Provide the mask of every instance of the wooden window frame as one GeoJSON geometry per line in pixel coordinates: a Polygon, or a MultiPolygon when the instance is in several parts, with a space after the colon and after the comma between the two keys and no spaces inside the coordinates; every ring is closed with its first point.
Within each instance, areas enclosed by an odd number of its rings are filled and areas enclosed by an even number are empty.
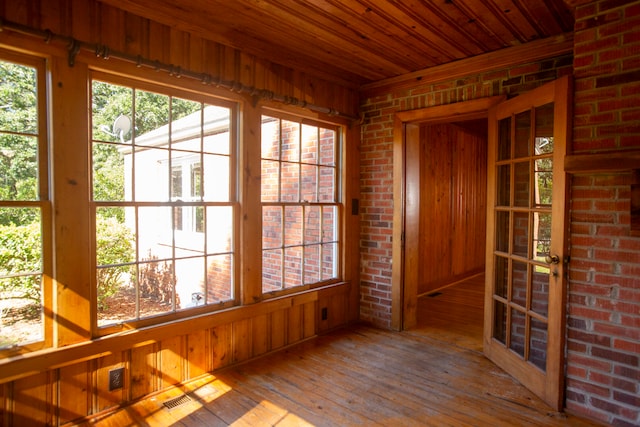
{"type": "MultiPolygon", "coordinates": [[[[239,140],[238,136],[239,106],[237,102],[227,100],[201,92],[196,92],[180,87],[148,82],[132,77],[113,74],[107,71],[90,70],[88,77],[88,86],[95,80],[110,84],[125,86],[135,90],[146,91],[202,103],[204,105],[213,105],[229,108],[230,112],[229,134],[230,142],[229,201],[210,201],[188,202],[188,206],[203,207],[229,206],[232,210],[233,232],[230,253],[233,259],[231,273],[231,300],[179,309],[173,307],[165,313],[99,326],[97,316],[97,282],[96,247],[96,207],[119,205],[126,207],[154,206],[159,207],[185,207],[173,200],[162,202],[147,202],[127,201],[123,202],[95,201],[90,197],[92,230],[91,235],[92,273],[92,296],[91,300],[92,324],[92,336],[97,337],[120,332],[125,330],[156,326],[165,323],[225,309],[238,305],[240,301],[241,284],[239,270],[242,256],[239,244],[239,229],[240,205],[238,195],[238,179],[239,161],[238,152],[239,140]]],[[[182,165],[184,174],[190,170],[182,165]]],[[[89,186],[92,186],[93,178],[89,177],[89,186]]],[[[168,178],[171,182],[172,176],[170,170],[168,178]]],[[[90,118],[89,130],[93,129],[90,118]]],[[[140,264],[141,260],[136,260],[135,265],[140,264]]],[[[165,183],[170,186],[172,182],[165,183]]],[[[172,261],[177,260],[173,256],[172,261]]]]}
{"type": "MultiPolygon", "coordinates": [[[[282,121],[289,121],[298,123],[300,127],[306,125],[329,130],[335,132],[334,153],[335,164],[334,169],[334,200],[331,202],[299,200],[294,202],[281,200],[280,191],[280,175],[278,179],[278,201],[263,201],[261,191],[260,200],[261,210],[265,207],[279,207],[284,211],[288,207],[301,207],[303,217],[307,207],[319,207],[321,215],[325,208],[335,208],[336,216],[335,240],[325,242],[322,237],[320,243],[308,244],[304,242],[304,229],[300,245],[286,245],[283,240],[279,248],[269,248],[268,250],[279,249],[283,251],[289,247],[300,247],[303,251],[302,259],[303,283],[286,288],[283,282],[278,290],[264,291],[262,273],[263,269],[262,254],[260,260],[261,270],[261,289],[262,297],[266,299],[282,296],[341,282],[343,278],[342,260],[343,256],[343,245],[342,241],[344,222],[344,210],[342,198],[343,190],[342,174],[343,154],[342,148],[344,131],[339,124],[309,119],[304,117],[274,109],[262,108],[260,124],[264,117],[270,117],[282,121]],[[321,256],[324,243],[335,243],[334,266],[337,276],[324,280],[320,276],[320,281],[312,283],[304,283],[304,267],[305,261],[304,248],[311,246],[320,246],[321,256]]],[[[302,150],[300,149],[298,155],[298,161],[287,161],[300,165],[322,166],[319,160],[314,164],[302,161],[302,150]]],[[[298,194],[300,194],[302,185],[299,171],[298,186],[298,194]]],[[[280,149],[278,163],[282,163],[282,150],[280,149]]],[[[264,224],[263,216],[261,212],[261,232],[264,224]]],[[[264,159],[261,154],[259,159],[273,161],[275,159],[264,159]]],[[[322,277],[322,263],[320,263],[320,274],[322,277]]],[[[265,250],[261,244],[261,255],[265,250]]],[[[284,233],[284,212],[282,217],[284,233]]],[[[282,145],[282,138],[280,138],[280,148],[282,145]]],[[[301,127],[298,132],[302,133],[301,127]]],[[[284,270],[282,274],[284,280],[284,270]]]]}
{"type": "Polygon", "coordinates": [[[38,122],[37,136],[38,144],[38,194],[36,200],[0,201],[0,208],[36,208],[41,210],[41,242],[42,246],[41,283],[42,339],[32,342],[10,346],[0,349],[0,357],[29,352],[51,347],[53,343],[53,314],[54,310],[53,291],[53,270],[52,213],[50,187],[51,158],[49,154],[48,105],[47,62],[45,58],[0,49],[0,60],[34,68],[36,72],[36,79],[38,122]]]}

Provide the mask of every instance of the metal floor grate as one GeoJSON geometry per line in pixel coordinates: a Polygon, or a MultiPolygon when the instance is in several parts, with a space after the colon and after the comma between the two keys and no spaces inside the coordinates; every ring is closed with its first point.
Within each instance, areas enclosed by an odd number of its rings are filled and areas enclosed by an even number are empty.
{"type": "Polygon", "coordinates": [[[175,398],[170,399],[164,402],[163,403],[163,404],[166,408],[170,410],[187,403],[191,402],[192,400],[189,396],[185,395],[182,395],[175,398]]]}

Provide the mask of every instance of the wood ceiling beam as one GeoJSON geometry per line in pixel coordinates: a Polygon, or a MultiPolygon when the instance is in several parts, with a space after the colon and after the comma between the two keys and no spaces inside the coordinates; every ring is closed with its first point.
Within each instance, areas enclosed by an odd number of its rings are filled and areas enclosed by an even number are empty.
{"type": "Polygon", "coordinates": [[[569,8],[574,9],[575,9],[575,7],[584,5],[590,3],[594,2],[594,0],[564,0],[564,2],[569,8]]]}
{"type": "Polygon", "coordinates": [[[573,33],[566,33],[562,35],[534,41],[517,46],[507,48],[486,54],[480,55],[438,66],[428,68],[418,71],[367,84],[361,86],[361,96],[365,98],[387,93],[393,90],[411,88],[417,84],[424,85],[463,77],[473,74],[477,74],[493,70],[546,59],[573,52],[573,33]]]}

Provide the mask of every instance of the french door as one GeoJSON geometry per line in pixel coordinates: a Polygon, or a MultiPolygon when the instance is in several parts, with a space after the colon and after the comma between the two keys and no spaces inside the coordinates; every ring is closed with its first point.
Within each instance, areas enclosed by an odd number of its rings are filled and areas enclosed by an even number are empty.
{"type": "Polygon", "coordinates": [[[566,284],[565,271],[567,260],[566,256],[565,229],[568,223],[566,206],[567,182],[563,164],[570,136],[570,79],[565,77],[493,107],[489,113],[488,189],[484,353],[494,362],[557,410],[562,409],[564,385],[564,345],[566,284]]]}

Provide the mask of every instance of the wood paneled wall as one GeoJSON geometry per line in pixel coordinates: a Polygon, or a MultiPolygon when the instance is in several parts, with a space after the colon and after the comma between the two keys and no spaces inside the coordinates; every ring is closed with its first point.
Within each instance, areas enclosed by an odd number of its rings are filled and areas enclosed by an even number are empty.
{"type": "MultiPolygon", "coordinates": [[[[76,319],[79,324],[71,331],[57,326],[57,348],[47,349],[0,361],[0,426],[37,425],[57,425],[121,405],[174,384],[188,381],[202,374],[295,344],[358,318],[358,286],[348,284],[358,282],[359,268],[358,261],[359,215],[345,215],[343,267],[345,283],[260,302],[260,271],[250,265],[242,265],[245,284],[241,297],[242,306],[137,330],[91,339],[90,313],[85,310],[89,296],[86,263],[76,260],[58,260],[57,274],[65,276],[57,292],[59,317],[76,319]],[[108,391],[109,370],[124,366],[124,388],[108,391]],[[325,319],[321,315],[324,308],[328,314],[325,319]]],[[[280,94],[356,116],[358,106],[356,90],[327,82],[169,27],[114,9],[95,0],[26,0],[0,3],[0,16],[3,20],[78,40],[108,46],[111,50],[141,56],[195,72],[280,94]]],[[[184,78],[137,67],[133,64],[83,51],[78,54],[74,68],[67,65],[68,46],[55,39],[50,42],[4,28],[0,33],[0,47],[36,55],[51,59],[53,118],[50,130],[56,142],[65,141],[55,147],[57,157],[72,153],[66,162],[87,161],[77,148],[87,139],[86,74],[90,67],[199,91],[203,90],[239,102],[242,107],[242,135],[259,142],[260,105],[301,113],[300,108],[266,101],[257,103],[249,96],[184,78]]],[[[351,123],[345,143],[343,177],[346,201],[357,200],[359,193],[359,125],[351,123]]],[[[258,162],[243,170],[243,192],[260,191],[259,177],[250,173],[259,169],[259,155],[258,162]]],[[[260,232],[247,226],[244,230],[245,254],[258,259],[260,247],[254,243],[260,232]]],[[[88,190],[73,186],[78,194],[65,196],[64,187],[54,191],[60,197],[75,198],[85,211],[88,190]]],[[[245,144],[241,155],[247,157],[255,145],[245,144]]],[[[81,180],[86,181],[85,165],[79,165],[81,180]]],[[[245,208],[252,213],[261,211],[258,205],[245,208]]],[[[309,114],[316,119],[330,119],[319,114],[309,114]]],[[[350,202],[345,202],[345,212],[352,212],[350,202]]],[[[60,187],[71,185],[60,181],[60,187]]]]}
{"type": "MultiPolygon", "coordinates": [[[[188,321],[179,327],[183,332],[158,339],[127,337],[111,338],[111,345],[93,355],[89,352],[66,351],[70,358],[79,355],[77,360],[50,357],[53,368],[11,381],[0,385],[0,426],[45,425],[59,425],[117,407],[175,384],[184,383],[206,373],[271,352],[310,338],[321,332],[345,323],[347,319],[348,284],[341,287],[309,292],[305,294],[265,303],[260,307],[246,307],[228,311],[210,319],[211,327],[205,327],[188,321]],[[109,370],[124,367],[124,388],[109,391],[109,370]],[[319,307],[327,308],[328,318],[322,321],[319,307]]],[[[16,370],[39,370],[38,366],[26,361],[15,366],[16,370]]]]}
{"type": "MultiPolygon", "coordinates": [[[[246,86],[269,91],[357,117],[358,103],[358,88],[339,85],[256,57],[217,43],[123,11],[96,0],[23,0],[0,2],[0,16],[3,20],[43,31],[48,30],[57,35],[73,38],[81,42],[99,45],[108,49],[97,56],[108,57],[108,52],[118,51],[134,57],[138,56],[165,64],[170,64],[183,70],[208,74],[215,80],[234,81],[246,86]]],[[[45,39],[39,41],[44,47],[45,39]]]]}
{"type": "Polygon", "coordinates": [[[419,245],[420,261],[418,294],[422,294],[483,270],[484,260],[486,217],[486,157],[487,143],[486,120],[457,124],[434,124],[421,126],[420,133],[421,172],[420,177],[420,234],[419,245]]]}

